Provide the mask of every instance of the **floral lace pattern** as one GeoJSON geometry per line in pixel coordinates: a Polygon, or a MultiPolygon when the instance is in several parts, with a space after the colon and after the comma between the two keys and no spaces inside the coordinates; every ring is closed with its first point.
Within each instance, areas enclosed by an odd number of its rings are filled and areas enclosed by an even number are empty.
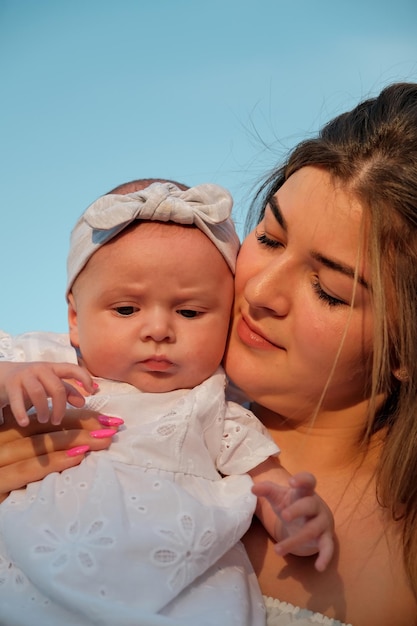
{"type": "Polygon", "coordinates": [[[61,535],[56,534],[50,527],[44,527],[41,531],[46,542],[38,544],[33,547],[32,554],[33,558],[48,558],[51,566],[51,570],[77,566],[86,573],[94,573],[99,570],[95,554],[98,548],[104,548],[113,546],[114,542],[113,537],[100,534],[103,528],[107,524],[101,520],[96,520],[90,524],[88,528],[84,529],[80,529],[80,525],[78,520],[74,520],[65,527],[61,535]]]}
{"type": "Polygon", "coordinates": [[[151,555],[151,559],[154,564],[159,567],[174,567],[174,570],[168,579],[168,584],[172,590],[176,593],[180,592],[186,585],[188,581],[193,580],[197,574],[195,564],[204,559],[207,551],[212,547],[216,537],[216,533],[214,529],[210,528],[197,529],[193,517],[183,512],[177,520],[177,528],[173,530],[169,528],[161,528],[157,531],[163,538],[167,540],[167,545],[156,548],[151,555]]]}

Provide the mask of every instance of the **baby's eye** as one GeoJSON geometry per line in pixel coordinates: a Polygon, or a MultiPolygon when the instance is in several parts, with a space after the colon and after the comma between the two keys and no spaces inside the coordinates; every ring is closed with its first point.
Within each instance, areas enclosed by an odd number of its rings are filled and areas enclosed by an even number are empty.
{"type": "Polygon", "coordinates": [[[195,310],[187,309],[182,309],[177,311],[180,315],[186,318],[194,318],[200,315],[202,313],[200,312],[195,310]]]}
{"type": "Polygon", "coordinates": [[[115,307],[115,309],[114,309],[118,315],[123,316],[130,316],[137,312],[139,310],[138,307],[137,307],[131,305],[127,306],[123,306],[115,307]]]}

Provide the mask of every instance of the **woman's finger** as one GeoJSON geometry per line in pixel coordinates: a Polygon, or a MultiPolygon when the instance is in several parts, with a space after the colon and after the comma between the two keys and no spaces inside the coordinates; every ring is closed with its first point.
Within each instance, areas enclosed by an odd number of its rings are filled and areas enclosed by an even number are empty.
{"type": "MultiPolygon", "coordinates": [[[[26,437],[38,434],[60,431],[77,431],[81,430],[90,431],[100,429],[102,422],[102,416],[98,413],[94,411],[82,409],[66,409],[65,416],[59,425],[54,425],[50,423],[44,424],[38,422],[35,414],[30,421],[29,425],[25,427],[19,427],[10,411],[10,407],[3,408],[4,418],[4,423],[0,428],[0,447],[9,441],[19,438],[26,437]]],[[[115,427],[118,424],[110,424],[115,427]]]]}
{"type": "MultiPolygon", "coordinates": [[[[33,435],[29,437],[20,437],[16,439],[7,441],[7,445],[0,445],[0,468],[4,468],[26,460],[32,460],[36,463],[41,464],[48,460],[48,455],[52,455],[55,452],[61,451],[65,452],[72,448],[86,445],[92,450],[99,450],[107,448],[111,444],[112,435],[117,432],[117,428],[103,429],[101,426],[96,430],[91,431],[82,429],[67,431],[57,431],[43,434],[33,435]],[[95,437],[91,436],[91,432],[96,433],[97,430],[105,435],[102,437],[95,437]]],[[[38,478],[32,478],[30,483],[38,478]]]]}
{"type": "Polygon", "coordinates": [[[11,491],[25,487],[28,483],[40,480],[52,472],[60,472],[77,465],[81,462],[86,453],[74,456],[70,456],[64,451],[59,451],[38,457],[34,457],[0,468],[0,503],[8,496],[11,491]]]}
{"type": "Polygon", "coordinates": [[[60,472],[70,467],[78,465],[84,457],[86,452],[105,449],[109,447],[113,435],[117,433],[118,426],[123,423],[120,419],[103,416],[103,418],[92,412],[85,420],[66,418],[71,428],[65,429],[57,427],[53,431],[50,424],[45,425],[34,421],[28,428],[18,428],[14,422],[13,428],[9,425],[0,428],[0,502],[5,499],[11,491],[24,487],[28,484],[42,479],[52,472],[60,472]],[[48,427],[50,432],[41,432],[48,427]]]}

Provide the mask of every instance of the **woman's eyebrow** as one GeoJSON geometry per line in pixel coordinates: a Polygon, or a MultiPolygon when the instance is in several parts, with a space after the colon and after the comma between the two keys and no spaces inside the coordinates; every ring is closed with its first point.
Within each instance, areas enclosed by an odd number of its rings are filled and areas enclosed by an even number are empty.
{"type": "Polygon", "coordinates": [[[279,206],[278,200],[276,196],[272,196],[268,199],[268,203],[275,218],[284,231],[287,232],[288,229],[286,220],[285,219],[279,206]]]}
{"type": "MultiPolygon", "coordinates": [[[[311,251],[311,256],[320,263],[328,268],[343,274],[353,279],[355,278],[355,271],[352,267],[324,256],[320,253],[315,251],[311,251]]],[[[357,279],[359,284],[363,286],[367,289],[369,289],[369,285],[362,275],[358,274],[357,279]]]]}
{"type": "MultiPolygon", "coordinates": [[[[334,271],[341,273],[353,279],[355,278],[355,271],[352,267],[335,260],[327,257],[316,251],[311,251],[311,256],[323,265],[334,271]]],[[[278,200],[276,196],[271,196],[268,201],[268,203],[275,218],[284,231],[288,233],[288,226],[280,208],[278,200]]],[[[362,275],[358,274],[358,283],[367,289],[369,289],[369,285],[362,275]]]]}

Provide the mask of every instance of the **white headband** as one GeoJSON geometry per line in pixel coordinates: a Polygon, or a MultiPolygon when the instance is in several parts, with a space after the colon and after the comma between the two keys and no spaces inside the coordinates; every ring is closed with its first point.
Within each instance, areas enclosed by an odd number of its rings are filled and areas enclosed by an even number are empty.
{"type": "Polygon", "coordinates": [[[233,203],[231,196],[227,190],[214,184],[203,184],[183,191],[174,184],[156,182],[141,190],[124,195],[108,194],[101,197],[89,206],[77,222],[71,234],[70,247],[67,262],[67,296],[74,281],[89,259],[100,247],[112,239],[135,220],[171,221],[181,224],[194,224],[209,238],[222,254],[234,274],[236,259],[240,243],[230,216],[233,203]]]}

